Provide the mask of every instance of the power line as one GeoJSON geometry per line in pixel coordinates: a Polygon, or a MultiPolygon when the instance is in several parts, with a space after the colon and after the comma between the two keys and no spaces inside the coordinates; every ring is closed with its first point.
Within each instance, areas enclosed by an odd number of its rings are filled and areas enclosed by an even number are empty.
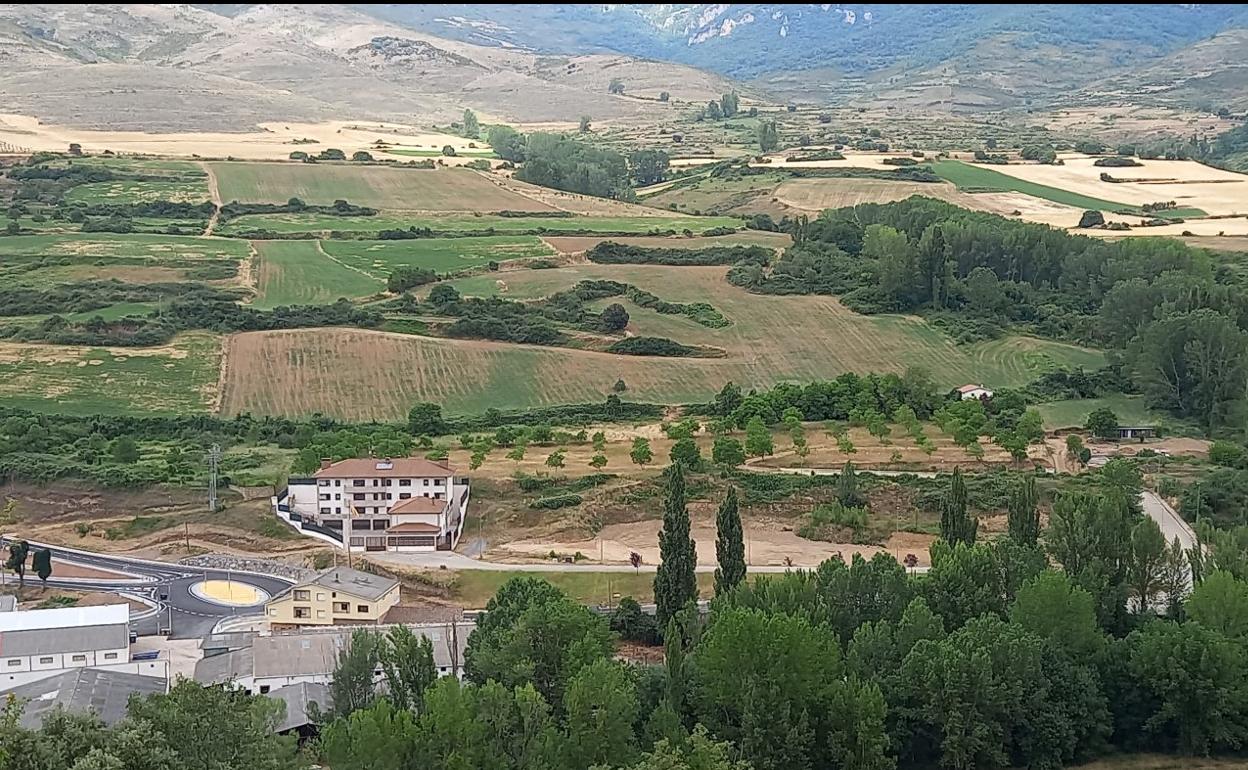
{"type": "Polygon", "coordinates": [[[220,445],[214,443],[210,448],[207,457],[209,465],[208,503],[210,512],[216,512],[218,508],[218,485],[219,463],[222,456],[222,451],[220,445]]]}

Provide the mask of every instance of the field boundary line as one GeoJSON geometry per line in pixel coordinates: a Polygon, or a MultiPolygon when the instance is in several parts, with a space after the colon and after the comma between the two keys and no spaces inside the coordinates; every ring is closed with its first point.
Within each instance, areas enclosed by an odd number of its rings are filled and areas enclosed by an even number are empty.
{"type": "Polygon", "coordinates": [[[210,196],[215,208],[211,216],[201,237],[207,237],[211,236],[218,222],[221,207],[223,203],[220,195],[217,178],[210,164],[201,160],[198,165],[203,169],[207,176],[208,185],[210,196]]]}
{"type": "Polygon", "coordinates": [[[359,273],[373,280],[383,281],[384,279],[365,270],[345,263],[324,250],[321,239],[317,239],[315,242],[316,251],[327,259],[345,268],[359,273]]]}
{"type": "Polygon", "coordinates": [[[210,414],[220,415],[224,402],[225,389],[228,382],[228,364],[229,352],[234,334],[222,336],[220,343],[220,362],[218,368],[218,379],[216,389],[210,404],[210,414]]]}

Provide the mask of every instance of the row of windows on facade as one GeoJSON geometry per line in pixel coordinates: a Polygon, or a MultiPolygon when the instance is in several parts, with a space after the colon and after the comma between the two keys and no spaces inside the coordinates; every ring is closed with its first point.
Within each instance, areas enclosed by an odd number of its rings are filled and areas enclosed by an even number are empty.
{"type": "MultiPolygon", "coordinates": [[[[440,487],[445,486],[445,478],[433,478],[435,479],[424,478],[422,486],[428,487],[431,486],[440,487]]],[[[336,479],[332,480],[326,479],[321,479],[318,485],[323,487],[334,486],[342,486],[342,479],[336,479]]],[[[372,486],[383,486],[388,487],[392,485],[392,479],[372,479],[372,486]]],[[[398,479],[398,486],[404,487],[413,485],[413,479],[398,479]]],[[[351,486],[356,487],[362,487],[367,486],[366,480],[358,479],[352,481],[351,486]]]]}
{"type": "MultiPolygon", "coordinates": [[[[396,499],[393,493],[372,493],[372,499],[376,501],[391,500],[396,499]]],[[[357,501],[363,501],[367,499],[368,493],[353,493],[350,498],[357,501]]],[[[438,500],[443,500],[443,493],[437,492],[430,495],[423,496],[438,500]]],[[[397,499],[404,500],[412,498],[412,493],[399,493],[397,499]]],[[[327,501],[331,499],[331,493],[321,493],[318,498],[322,501],[327,501]]],[[[332,499],[337,500],[343,499],[341,493],[332,493],[332,499]]]]}
{"type": "MultiPolygon", "coordinates": [[[[87,655],[76,654],[71,656],[71,662],[76,663],[83,663],[87,662],[87,655]]],[[[39,657],[39,665],[49,665],[55,662],[55,657],[39,657]]],[[[20,658],[7,660],[7,666],[14,667],[22,665],[24,660],[20,658]]],[[[118,660],[119,654],[114,652],[112,653],[106,653],[102,656],[104,660],[118,660]]]]}
{"type": "MultiPolygon", "coordinates": [[[[383,541],[387,542],[391,546],[401,547],[406,546],[420,546],[424,547],[435,546],[436,538],[432,536],[393,536],[388,538],[380,537],[373,537],[367,538],[370,543],[379,544],[383,541]]],[[[351,537],[348,544],[352,547],[364,547],[367,539],[363,537],[351,537]]]]}
{"type": "MultiPolygon", "coordinates": [[[[294,617],[300,619],[310,619],[312,616],[310,607],[300,607],[296,606],[293,610],[294,617]]],[[[333,606],[333,611],[334,615],[347,614],[351,612],[349,603],[341,603],[335,602],[333,606]]],[[[362,614],[367,614],[369,611],[369,605],[357,605],[356,612],[362,614]]],[[[326,611],[322,609],[316,609],[316,618],[326,618],[326,611]]],[[[278,614],[277,608],[270,609],[269,614],[274,616],[278,614]]]]}

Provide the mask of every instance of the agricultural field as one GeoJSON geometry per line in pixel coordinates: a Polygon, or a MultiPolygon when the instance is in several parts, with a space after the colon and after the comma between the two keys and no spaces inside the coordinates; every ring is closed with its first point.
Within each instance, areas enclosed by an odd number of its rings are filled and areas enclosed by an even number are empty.
{"type": "Polygon", "coordinates": [[[1154,425],[1173,422],[1166,415],[1149,409],[1141,396],[1130,396],[1122,394],[1092,399],[1074,399],[1040,404],[1036,406],[1044,418],[1046,429],[1053,430],[1065,428],[1081,428],[1085,425],[1088,414],[1097,409],[1104,408],[1112,409],[1118,417],[1121,424],[1128,425],[1154,425]]]}
{"type": "Polygon", "coordinates": [[[463,293],[528,298],[542,296],[588,278],[606,278],[631,283],[671,301],[709,301],[733,323],[724,329],[707,329],[682,316],[662,315],[625,303],[632,318],[630,330],[723,349],[724,359],[664,359],[480,341],[452,340],[344,329],[243,333],[230,339],[222,411],[288,415],[318,412],[353,419],[396,419],[418,400],[436,401],[450,413],[475,413],[486,409],[601,400],[622,377],[629,398],[670,403],[704,400],[730,379],[747,388],[830,377],[845,371],[901,371],[910,366],[925,366],[943,387],[979,380],[991,386],[1020,385],[1059,364],[1095,368],[1104,364],[1102,353],[1052,342],[1017,337],[961,348],[943,333],[915,317],[855,315],[832,297],[751,295],[722,279],[726,269],[583,265],[578,267],[477,276],[453,282],[463,293]]]}
{"type": "Polygon", "coordinates": [[[777,250],[781,250],[791,245],[792,239],[788,234],[759,231],[743,231],[727,235],[702,237],[649,237],[645,236],[633,237],[609,236],[602,237],[586,236],[547,236],[542,239],[558,252],[571,254],[580,253],[606,241],[627,245],[649,248],[673,248],[696,249],[718,246],[758,245],[777,250]]]}
{"type": "Polygon", "coordinates": [[[196,162],[132,157],[97,157],[71,158],[47,162],[47,167],[68,166],[84,166],[104,168],[117,174],[147,177],[150,179],[122,179],[78,185],[69,189],[65,196],[65,201],[92,204],[133,204],[161,200],[190,203],[202,203],[210,200],[209,177],[204,168],[196,162]]]}
{"type": "Polygon", "coordinates": [[[1021,193],[1052,202],[1081,209],[1091,209],[1109,211],[1135,208],[1131,204],[1098,198],[1023,179],[995,170],[1009,167],[1003,165],[990,168],[954,160],[940,160],[929,164],[934,173],[962,189],[977,189],[983,191],[1009,191],[1021,193]]]}
{"type": "Polygon", "coordinates": [[[506,189],[485,176],[473,171],[457,169],[421,169],[350,163],[263,163],[213,162],[210,166],[217,180],[221,201],[250,203],[284,203],[291,198],[298,198],[310,205],[329,205],[341,198],[357,205],[387,210],[420,211],[552,211],[552,207],[506,189]]]}
{"type": "Polygon", "coordinates": [[[792,179],[782,183],[771,193],[777,202],[787,207],[813,212],[868,203],[885,203],[903,200],[912,196],[918,195],[948,200],[954,196],[971,197],[958,193],[952,184],[942,183],[825,177],[792,179]]]}
{"type": "Polygon", "coordinates": [[[70,258],[76,262],[98,259],[158,264],[163,261],[183,261],[227,259],[243,260],[249,251],[244,241],[221,238],[206,238],[152,234],[131,234],[91,233],[87,234],[62,234],[9,236],[0,239],[0,256],[7,258],[48,259],[70,258]]]}
{"type": "Polygon", "coordinates": [[[221,338],[210,333],[189,333],[178,336],[168,345],[149,348],[97,348],[0,342],[0,398],[8,406],[40,411],[79,414],[182,414],[211,412],[215,406],[221,351],[221,338]]]}
{"type": "Polygon", "coordinates": [[[468,233],[489,230],[501,233],[522,233],[540,230],[550,232],[624,232],[642,234],[653,232],[690,230],[695,233],[719,227],[741,227],[741,220],[729,217],[629,216],[597,216],[507,217],[485,214],[414,214],[409,216],[384,213],[374,216],[333,216],[303,213],[293,214],[244,215],[230,220],[215,231],[222,235],[236,235],[262,230],[284,233],[327,233],[332,231],[374,233],[383,229],[431,228],[436,233],[468,233]]]}
{"type": "Polygon", "coordinates": [[[320,243],[320,248],[335,261],[352,269],[383,280],[398,267],[413,267],[429,269],[441,273],[451,273],[483,266],[489,263],[555,256],[556,250],[536,236],[522,235],[377,241],[327,240],[320,243]]]}
{"type": "Polygon", "coordinates": [[[1093,166],[1096,158],[1064,153],[1062,165],[1012,164],[994,167],[1002,174],[1026,183],[1051,186],[1077,194],[1123,201],[1130,207],[1161,201],[1175,201],[1180,208],[1162,213],[1194,218],[1206,213],[1213,216],[1248,215],[1248,176],[1187,160],[1137,160],[1141,166],[1107,168],[1093,166]],[[1107,182],[1100,179],[1102,171],[1123,182],[1107,182]]]}
{"type": "Polygon", "coordinates": [[[342,297],[351,298],[366,297],[385,289],[384,281],[347,266],[325,253],[319,241],[298,240],[294,241],[256,241],[253,245],[257,253],[257,295],[251,304],[258,309],[266,309],[286,305],[331,303],[342,297]]]}

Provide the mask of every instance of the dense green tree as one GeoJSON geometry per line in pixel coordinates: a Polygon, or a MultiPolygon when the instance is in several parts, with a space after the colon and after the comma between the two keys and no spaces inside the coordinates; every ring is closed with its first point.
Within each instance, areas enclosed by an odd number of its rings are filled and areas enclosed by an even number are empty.
{"type": "Polygon", "coordinates": [[[1193,590],[1185,605],[1188,618],[1233,640],[1248,640],[1248,584],[1227,572],[1215,571],[1203,579],[1193,590]]]}
{"type": "Polygon", "coordinates": [[[622,330],[628,325],[629,319],[629,314],[622,304],[617,303],[613,303],[606,306],[599,316],[598,323],[599,328],[605,332],[617,332],[622,330]]]}
{"type": "Polygon", "coordinates": [[[52,558],[51,551],[46,548],[42,548],[34,552],[32,560],[32,566],[40,580],[42,585],[46,588],[46,582],[53,572],[52,558]]]}
{"type": "Polygon", "coordinates": [[[867,500],[859,493],[854,465],[846,460],[838,477],[837,500],[844,508],[854,508],[863,506],[867,500]]]}
{"type": "Polygon", "coordinates": [[[723,117],[728,118],[735,116],[739,111],[739,98],[736,92],[722,94],[720,101],[721,110],[723,117]]]}
{"type": "Polygon", "coordinates": [[[936,541],[931,548],[931,567],[922,588],[924,597],[932,610],[942,617],[950,628],[957,628],[972,618],[987,613],[999,616],[1004,613],[1006,589],[997,551],[988,545],[961,542],[951,546],[943,541],[936,541]]]}
{"type": "Polygon", "coordinates": [[[569,683],[565,697],[567,732],[565,747],[567,767],[588,767],[607,763],[627,765],[636,754],[636,741],[634,729],[639,707],[635,686],[622,664],[604,658],[584,667],[569,683]]]}
{"type": "Polygon", "coordinates": [[[711,120],[719,120],[724,117],[721,104],[715,100],[710,100],[704,110],[705,117],[711,120]]]}
{"type": "Polygon", "coordinates": [[[415,718],[411,712],[395,706],[388,699],[380,699],[367,708],[359,709],[324,726],[317,745],[319,752],[330,767],[366,767],[381,770],[402,770],[410,765],[412,752],[417,741],[415,718]]]}
{"type": "Polygon", "coordinates": [[[1126,628],[1127,583],[1127,569],[1131,554],[1130,533],[1133,516],[1125,497],[1119,494],[1101,495],[1082,493],[1068,493],[1058,497],[1054,504],[1045,536],[1047,549],[1075,584],[1092,594],[1095,600],[1098,621],[1105,630],[1122,633],[1126,628]]]}
{"type": "Polygon", "coordinates": [[[436,404],[425,402],[416,403],[408,412],[408,431],[414,435],[423,436],[437,436],[448,432],[447,425],[442,416],[441,407],[436,404]]]}
{"type": "Polygon", "coordinates": [[[586,195],[614,198],[629,198],[632,194],[627,158],[614,150],[558,134],[530,133],[526,140],[524,165],[516,172],[516,179],[534,184],[586,195]]]}
{"type": "Polygon", "coordinates": [[[714,440],[712,448],[712,458],[713,462],[725,468],[733,468],[744,463],[746,457],[744,447],[741,442],[728,436],[717,436],[714,440]]]}
{"type": "Polygon", "coordinates": [[[757,132],[757,139],[760,151],[766,153],[776,150],[779,146],[779,136],[776,121],[773,120],[769,121],[759,121],[757,132]]]}
{"type": "Polygon", "coordinates": [[[1165,539],[1156,521],[1148,517],[1144,517],[1132,528],[1130,536],[1130,554],[1127,566],[1127,578],[1129,591],[1135,602],[1135,609],[1142,614],[1153,608],[1155,598],[1160,591],[1164,572],[1167,547],[1165,539]]]}
{"type": "Polygon", "coordinates": [[[1040,522],[1038,506],[1038,496],[1034,477],[1028,476],[1011,492],[1008,505],[1008,536],[1017,543],[1034,546],[1038,541],[1040,530],[1040,522]]]}
{"type": "Polygon", "coordinates": [[[746,577],[746,564],[742,524],[738,508],[736,487],[730,487],[717,512],[716,521],[716,556],[718,565],[714,575],[715,595],[719,596],[741,583],[746,577]]]}
{"type": "Polygon", "coordinates": [[[1092,595],[1072,583],[1069,577],[1063,573],[1046,570],[1020,588],[1009,611],[1010,620],[1039,637],[1069,652],[1076,660],[1088,661],[1104,647],[1105,638],[1097,623],[1092,595]]]}
{"type": "Polygon", "coordinates": [[[630,459],[633,463],[643,467],[653,461],[653,452],[648,439],[643,437],[635,437],[630,450],[630,459]]]}
{"type": "Polygon", "coordinates": [[[700,470],[703,460],[697,443],[691,437],[684,437],[674,443],[669,453],[672,464],[679,464],[692,471],[700,470]]]}
{"type": "Polygon", "coordinates": [[[634,151],[629,157],[632,174],[636,184],[643,186],[659,183],[666,179],[670,163],[668,154],[662,150],[650,149],[634,151]]]}
{"type": "Polygon", "coordinates": [[[416,710],[423,700],[424,692],[437,678],[437,670],[434,662],[432,640],[423,634],[417,635],[407,626],[397,625],[391,627],[380,641],[378,656],[385,678],[388,696],[399,709],[416,710]]]}
{"type": "Polygon", "coordinates": [[[625,770],[753,770],[747,762],[731,759],[734,753],[731,743],[713,741],[704,727],[698,725],[686,741],[677,741],[667,738],[657,741],[651,751],[625,770]]]}
{"type": "Polygon", "coordinates": [[[382,635],[369,630],[357,630],[351,633],[350,641],[339,650],[329,688],[335,715],[345,717],[358,710],[368,707],[376,697],[375,672],[380,662],[384,643],[382,635]]]}
{"type": "Polygon", "coordinates": [[[950,479],[949,487],[942,499],[940,530],[941,538],[952,546],[961,543],[970,545],[975,543],[978,527],[978,519],[968,512],[968,496],[964,480],[959,469],[955,469],[950,479]]]}
{"type": "Polygon", "coordinates": [[[770,433],[761,419],[755,415],[748,421],[745,428],[746,432],[745,450],[748,455],[758,457],[774,454],[774,443],[770,433]]]}
{"type": "Polygon", "coordinates": [[[487,141],[498,157],[516,164],[525,160],[525,136],[511,127],[502,125],[490,125],[487,134],[487,141]]]}
{"type": "Polygon", "coordinates": [[[138,446],[134,439],[129,436],[121,436],[113,441],[111,448],[111,453],[114,461],[118,463],[129,464],[136,463],[140,457],[138,446]]]}
{"type": "Polygon", "coordinates": [[[1098,438],[1108,439],[1117,437],[1119,425],[1118,417],[1111,408],[1103,407],[1091,411],[1086,419],[1085,428],[1098,438]]]}
{"type": "Polygon", "coordinates": [[[465,109],[462,116],[462,135],[473,139],[478,138],[480,131],[480,126],[478,118],[471,109],[465,109]]]}
{"type": "Polygon", "coordinates": [[[697,561],[695,544],[690,534],[690,519],[686,504],[684,472],[681,463],[675,463],[666,470],[663,525],[659,535],[660,559],[654,581],[654,590],[656,605],[656,618],[660,626],[665,626],[670,619],[690,602],[696,601],[698,594],[695,570],[697,561]]]}

